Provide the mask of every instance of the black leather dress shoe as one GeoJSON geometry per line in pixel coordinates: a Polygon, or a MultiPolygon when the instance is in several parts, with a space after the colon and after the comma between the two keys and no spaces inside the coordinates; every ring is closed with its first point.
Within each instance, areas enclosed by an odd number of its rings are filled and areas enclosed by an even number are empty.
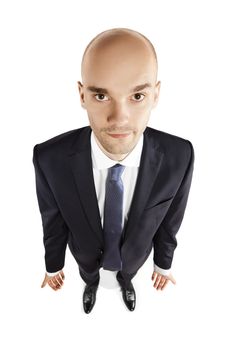
{"type": "Polygon", "coordinates": [[[84,288],[83,299],[83,306],[85,313],[90,313],[95,303],[96,299],[96,292],[98,288],[98,285],[96,286],[91,285],[91,286],[86,285],[85,290],[84,288]]]}
{"type": "Polygon", "coordinates": [[[133,311],[135,309],[136,301],[136,294],[132,284],[131,282],[131,286],[126,289],[127,288],[121,287],[121,288],[123,299],[125,304],[130,311],[133,311]]]}

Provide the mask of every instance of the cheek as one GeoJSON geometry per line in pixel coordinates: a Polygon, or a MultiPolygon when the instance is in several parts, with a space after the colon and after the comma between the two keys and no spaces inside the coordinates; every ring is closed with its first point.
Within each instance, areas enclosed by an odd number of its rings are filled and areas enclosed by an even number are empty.
{"type": "Polygon", "coordinates": [[[106,118],[103,112],[104,111],[99,111],[98,109],[94,108],[87,110],[88,120],[89,118],[89,123],[92,129],[97,133],[101,131],[101,129],[105,128],[106,126],[106,118]]]}
{"type": "Polygon", "coordinates": [[[86,109],[90,122],[94,123],[99,125],[103,120],[104,115],[105,115],[103,107],[98,104],[91,102],[87,100],[86,103],[86,109]]]}
{"type": "Polygon", "coordinates": [[[130,114],[131,118],[135,120],[136,122],[140,124],[144,124],[147,120],[148,121],[151,111],[152,110],[151,105],[145,104],[139,104],[141,105],[133,106],[131,109],[130,114]]]}
{"type": "Polygon", "coordinates": [[[88,113],[88,114],[92,116],[92,120],[94,118],[99,119],[101,115],[102,117],[105,115],[106,115],[108,107],[103,103],[99,103],[95,101],[88,99],[87,98],[86,105],[86,109],[88,113]]]}

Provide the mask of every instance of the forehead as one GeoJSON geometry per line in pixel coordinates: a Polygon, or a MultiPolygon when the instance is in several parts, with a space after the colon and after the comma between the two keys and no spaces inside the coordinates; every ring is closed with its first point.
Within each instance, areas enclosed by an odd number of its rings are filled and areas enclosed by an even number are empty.
{"type": "Polygon", "coordinates": [[[82,76],[84,85],[91,85],[105,87],[109,89],[112,88],[116,88],[119,86],[127,88],[132,88],[135,86],[142,84],[146,82],[153,83],[156,81],[157,69],[157,63],[154,55],[149,45],[141,40],[129,37],[131,38],[124,38],[103,42],[97,45],[93,45],[88,51],[82,65],[82,76]]]}
{"type": "Polygon", "coordinates": [[[155,66],[155,62],[153,62],[153,57],[148,57],[137,55],[137,57],[133,56],[121,57],[117,56],[102,55],[87,61],[85,68],[85,72],[83,75],[83,84],[86,86],[97,86],[105,89],[109,91],[123,91],[127,92],[132,91],[132,89],[140,85],[147,83],[153,86],[156,82],[157,71],[155,66]]]}

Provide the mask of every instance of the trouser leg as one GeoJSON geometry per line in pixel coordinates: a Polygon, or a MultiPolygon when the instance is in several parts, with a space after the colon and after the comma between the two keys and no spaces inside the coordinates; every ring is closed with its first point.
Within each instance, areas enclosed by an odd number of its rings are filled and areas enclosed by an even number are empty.
{"type": "Polygon", "coordinates": [[[100,277],[99,272],[99,270],[95,271],[91,273],[87,272],[80,266],[79,267],[79,272],[81,277],[87,285],[91,285],[96,286],[99,284],[100,277]]]}
{"type": "Polygon", "coordinates": [[[127,289],[128,288],[130,287],[131,283],[131,281],[135,275],[136,275],[137,271],[134,273],[128,274],[130,273],[126,273],[123,271],[118,271],[117,275],[116,276],[117,279],[119,283],[122,287],[127,289]]]}

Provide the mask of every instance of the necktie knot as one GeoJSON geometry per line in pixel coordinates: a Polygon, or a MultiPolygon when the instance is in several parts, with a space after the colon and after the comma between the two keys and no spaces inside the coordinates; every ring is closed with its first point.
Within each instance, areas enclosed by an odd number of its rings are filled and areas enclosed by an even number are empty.
{"type": "Polygon", "coordinates": [[[119,180],[122,174],[124,169],[125,169],[125,166],[122,165],[118,163],[116,164],[110,168],[109,169],[109,174],[110,180],[116,181],[120,181],[119,180]]]}

